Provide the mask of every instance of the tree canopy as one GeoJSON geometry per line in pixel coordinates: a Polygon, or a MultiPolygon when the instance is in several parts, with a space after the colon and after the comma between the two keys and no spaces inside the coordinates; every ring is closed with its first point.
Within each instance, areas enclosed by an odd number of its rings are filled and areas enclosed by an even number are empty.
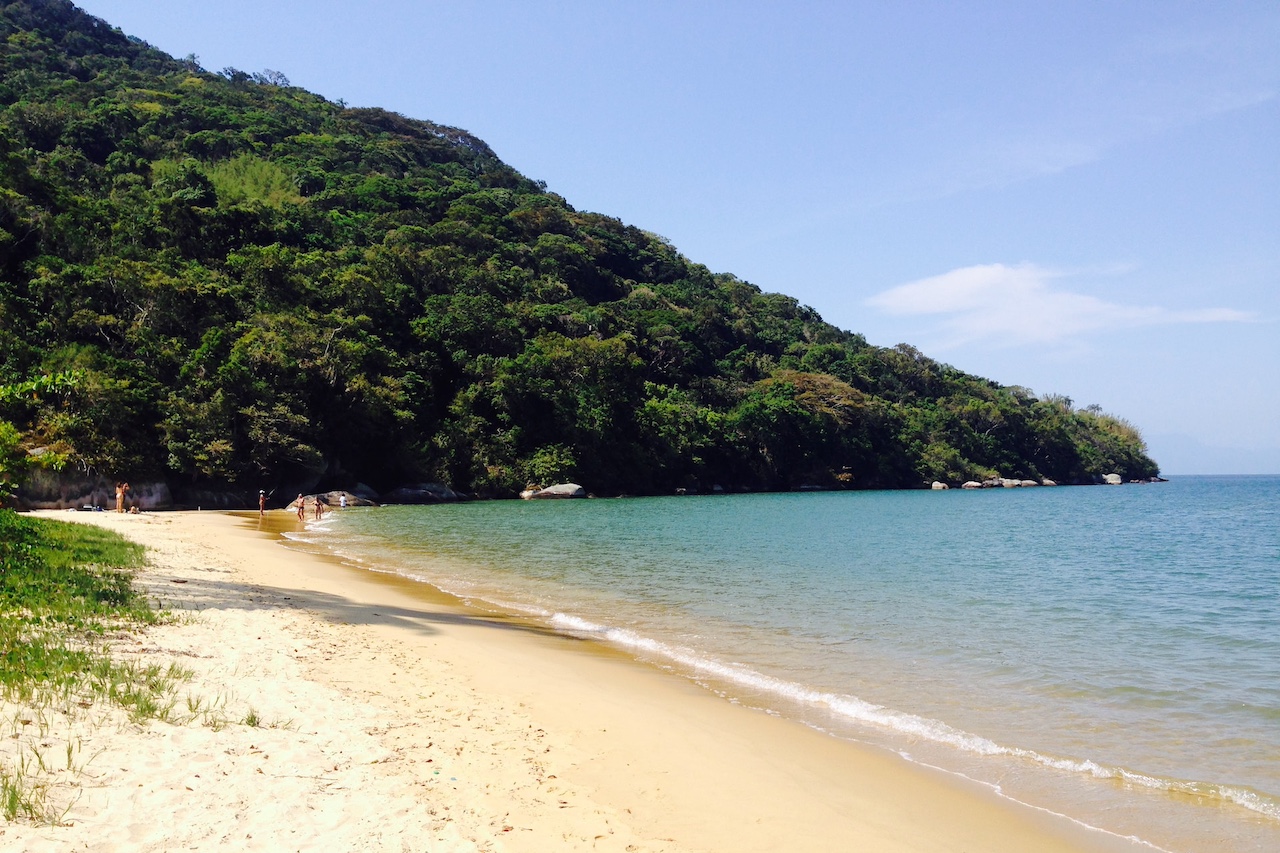
{"type": "Polygon", "coordinates": [[[662,238],[603,214],[583,212],[501,161],[485,143],[467,132],[375,108],[350,108],[292,86],[281,72],[204,71],[194,57],[175,59],[60,0],[0,2],[0,384],[31,391],[0,395],[0,417],[16,425],[23,446],[104,475],[153,476],[183,487],[234,489],[367,482],[379,489],[430,478],[479,495],[510,495],[532,482],[579,481],[600,494],[668,492],[677,488],[899,487],[1000,475],[1086,482],[1115,471],[1130,479],[1158,473],[1136,429],[1121,420],[964,373],[904,345],[884,349],[824,322],[812,308],[689,260],[662,238]]]}

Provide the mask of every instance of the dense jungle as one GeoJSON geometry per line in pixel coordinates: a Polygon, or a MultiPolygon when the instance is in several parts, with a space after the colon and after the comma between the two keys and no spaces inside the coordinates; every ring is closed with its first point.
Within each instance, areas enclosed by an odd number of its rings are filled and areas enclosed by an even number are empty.
{"type": "Polygon", "coordinates": [[[256,495],[259,486],[295,490],[433,481],[479,496],[512,496],[532,483],[579,482],[596,494],[659,494],[681,489],[901,488],[1004,476],[1086,484],[1113,472],[1131,480],[1159,473],[1135,427],[1094,407],[973,376],[902,345],[886,349],[824,322],[812,308],[686,258],[666,240],[604,214],[585,211],[501,161],[488,145],[465,131],[375,108],[353,108],[293,86],[280,71],[204,70],[196,57],[174,58],[61,0],[0,2],[0,472],[13,483],[31,466],[80,474],[164,480],[178,496],[190,488],[256,495]]]}

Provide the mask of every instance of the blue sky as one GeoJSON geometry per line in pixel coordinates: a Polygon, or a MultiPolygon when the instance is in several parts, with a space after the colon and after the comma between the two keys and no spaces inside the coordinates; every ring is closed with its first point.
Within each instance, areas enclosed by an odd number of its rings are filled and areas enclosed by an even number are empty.
{"type": "Polygon", "coordinates": [[[976,4],[626,2],[300,2],[84,0],[86,10],[176,56],[195,54],[206,69],[278,70],[296,85],[355,106],[376,106],[472,131],[507,162],[582,209],[599,211],[663,235],[691,259],[808,303],[831,322],[885,346],[904,341],[965,371],[1101,407],[1138,425],[1165,473],[1280,473],[1280,4],[1273,2],[984,3],[976,4]]]}

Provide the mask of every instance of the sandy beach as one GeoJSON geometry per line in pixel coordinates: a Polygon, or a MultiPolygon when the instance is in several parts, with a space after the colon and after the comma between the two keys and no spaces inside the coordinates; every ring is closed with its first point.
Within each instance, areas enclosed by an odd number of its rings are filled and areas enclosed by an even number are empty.
{"type": "MultiPolygon", "coordinates": [[[[679,677],[642,664],[598,644],[567,638],[520,620],[472,610],[426,587],[283,546],[278,531],[298,522],[285,510],[257,516],[202,512],[140,514],[44,512],[43,516],[112,528],[149,547],[151,565],[136,581],[150,596],[183,615],[173,623],[116,640],[119,657],[182,665],[195,673],[182,691],[187,707],[207,709],[186,722],[134,724],[120,712],[96,706],[4,732],[72,763],[74,770],[52,769],[56,798],[69,806],[62,826],[0,825],[0,850],[164,850],[175,849],[517,851],[1100,851],[1137,849],[1131,843],[1004,800],[993,791],[726,701],[679,677]]],[[[21,713],[7,705],[6,726],[21,713]]]]}

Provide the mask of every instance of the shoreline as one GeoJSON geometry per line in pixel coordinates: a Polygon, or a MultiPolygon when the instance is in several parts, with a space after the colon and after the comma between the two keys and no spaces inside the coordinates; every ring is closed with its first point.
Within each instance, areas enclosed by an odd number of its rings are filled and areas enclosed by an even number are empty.
{"type": "Polygon", "coordinates": [[[0,827],[0,849],[38,840],[53,849],[159,849],[217,841],[261,849],[382,849],[399,844],[454,850],[799,850],[857,848],[873,850],[1100,851],[1137,849],[1137,844],[1010,801],[977,784],[729,702],[605,645],[560,634],[523,619],[470,609],[425,584],[349,566],[336,558],[280,544],[282,531],[294,529],[292,513],[272,510],[261,530],[253,513],[187,512],[128,515],[47,511],[40,516],[109,527],[149,546],[152,566],[138,577],[139,586],[195,617],[148,631],[139,642],[155,659],[177,659],[197,672],[189,690],[223,696],[233,719],[243,704],[267,725],[103,725],[87,739],[97,757],[89,764],[64,827],[38,828],[16,824],[0,827]],[[211,775],[223,791],[200,792],[211,775]]]}

